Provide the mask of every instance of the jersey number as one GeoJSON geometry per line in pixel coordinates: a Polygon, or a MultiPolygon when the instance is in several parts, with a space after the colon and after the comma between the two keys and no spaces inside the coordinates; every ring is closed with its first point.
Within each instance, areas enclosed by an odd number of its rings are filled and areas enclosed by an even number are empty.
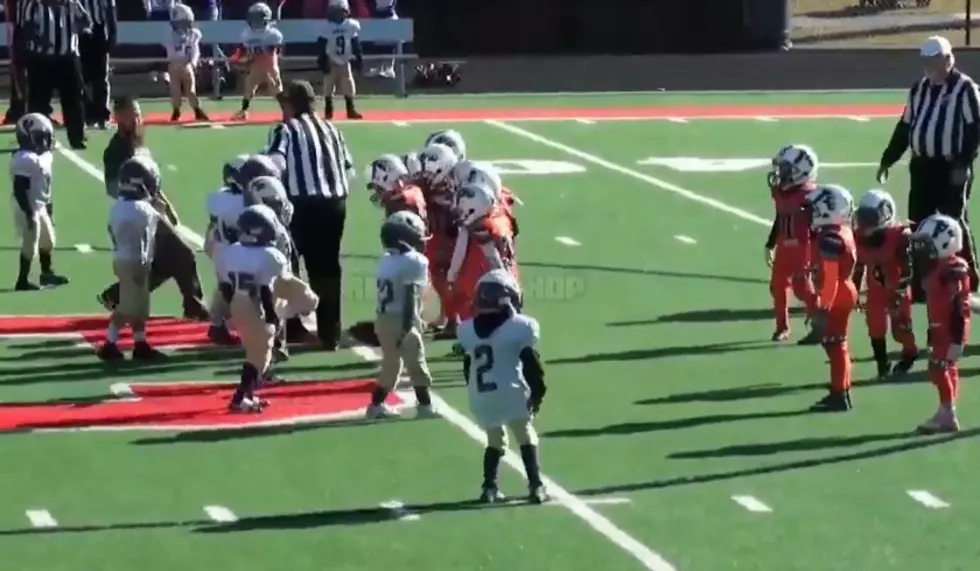
{"type": "Polygon", "coordinates": [[[258,298],[259,294],[254,275],[250,273],[238,272],[232,272],[228,274],[229,281],[236,292],[242,292],[252,298],[258,298]]]}
{"type": "Polygon", "coordinates": [[[345,36],[341,35],[337,35],[334,39],[336,50],[336,54],[340,56],[346,55],[345,54],[347,46],[347,41],[345,36]]]}
{"type": "Polygon", "coordinates": [[[497,384],[490,381],[485,381],[484,376],[488,374],[494,367],[494,359],[492,347],[488,345],[477,345],[474,351],[474,357],[476,362],[475,377],[477,392],[482,393],[491,392],[497,390],[497,384]]]}
{"type": "Polygon", "coordinates": [[[795,232],[798,214],[781,214],[778,216],[779,224],[778,232],[780,236],[787,239],[796,239],[795,232]]]}
{"type": "Polygon", "coordinates": [[[389,280],[379,279],[377,280],[378,298],[378,313],[382,314],[387,312],[388,307],[394,299],[394,284],[389,280]]]}

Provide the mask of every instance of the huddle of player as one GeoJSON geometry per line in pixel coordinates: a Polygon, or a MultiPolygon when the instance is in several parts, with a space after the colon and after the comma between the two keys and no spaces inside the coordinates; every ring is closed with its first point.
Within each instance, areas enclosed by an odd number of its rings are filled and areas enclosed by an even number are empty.
{"type": "Polygon", "coordinates": [[[911,316],[911,265],[922,268],[928,315],[929,377],[938,390],[940,404],[936,414],[917,427],[919,432],[927,434],[959,431],[955,406],[959,385],[959,363],[970,333],[970,288],[967,263],[958,255],[963,246],[963,230],[955,219],[936,213],[915,225],[898,220],[894,199],[884,190],[869,190],[855,206],[850,192],[839,185],[817,183],[818,159],[812,147],[796,144],[781,148],[773,159],[768,181],[777,214],[765,248],[767,262],[772,269],[770,286],[777,323],[772,341],[786,341],[790,335],[788,303],[789,289],[804,304],[811,331],[799,344],[822,344],[831,364],[829,394],[810,407],[813,412],[838,412],[851,410],[851,362],[847,337],[851,315],[856,308],[864,311],[879,378],[907,373],[919,357],[911,316]],[[890,365],[885,338],[890,324],[893,338],[902,346],[901,357],[894,367],[890,365]],[[862,305],[859,294],[863,282],[867,284],[866,295],[862,305]]]}
{"type": "Polygon", "coordinates": [[[423,336],[426,327],[421,318],[424,289],[431,283],[439,297],[443,315],[437,326],[438,337],[458,339],[473,417],[487,433],[481,501],[491,503],[504,500],[497,484],[497,472],[506,446],[508,430],[517,442],[528,478],[529,501],[540,504],[549,498],[540,477],[537,436],[532,423],[546,392],[543,367],[536,348],[540,333],[538,322],[523,313],[523,298],[518,279],[515,243],[517,228],[513,212],[514,199],[493,170],[467,160],[465,141],[456,131],[440,131],[430,136],[422,150],[402,157],[387,153],[369,164],[367,176],[371,200],[386,211],[380,237],[385,253],[378,266],[378,305],[374,328],[383,354],[379,382],[366,413],[371,419],[398,416],[399,412],[385,404],[403,366],[414,388],[420,416],[432,416],[431,377],[426,363],[423,336]]]}

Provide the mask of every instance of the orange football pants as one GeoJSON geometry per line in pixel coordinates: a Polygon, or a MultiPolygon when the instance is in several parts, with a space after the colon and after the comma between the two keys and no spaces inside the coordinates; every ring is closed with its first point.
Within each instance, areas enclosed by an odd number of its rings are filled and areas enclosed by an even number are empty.
{"type": "Polygon", "coordinates": [[[912,327],[912,302],[910,292],[906,291],[905,295],[895,308],[893,293],[871,278],[868,282],[867,297],[865,307],[865,317],[870,339],[886,339],[890,323],[892,338],[902,345],[903,351],[908,352],[917,351],[915,336],[912,327]]]}
{"type": "Polygon", "coordinates": [[[447,281],[447,273],[451,260],[455,239],[440,235],[433,235],[426,244],[425,255],[429,262],[430,272],[430,282],[439,297],[442,317],[450,322],[456,322],[458,315],[457,303],[454,294],[447,281]]]}
{"type": "MultiPolygon", "coordinates": [[[[480,246],[471,240],[468,246],[465,259],[458,277],[455,293],[456,308],[459,313],[460,321],[472,318],[475,312],[474,301],[478,281],[487,273],[494,269],[480,246]]],[[[519,274],[516,266],[512,266],[509,270],[519,284],[519,274]]]]}
{"type": "Polygon", "coordinates": [[[816,298],[814,287],[810,278],[809,271],[810,253],[808,247],[779,245],[776,249],[771,274],[770,286],[777,329],[782,330],[789,328],[789,290],[792,289],[794,296],[803,303],[808,314],[812,312],[816,298]]]}
{"type": "Polygon", "coordinates": [[[951,346],[950,337],[944,326],[930,327],[931,347],[928,368],[929,377],[932,383],[936,386],[939,397],[940,403],[944,405],[952,405],[956,403],[959,391],[959,370],[958,363],[947,361],[948,352],[951,346]]]}
{"type": "Polygon", "coordinates": [[[828,316],[827,327],[821,342],[830,363],[830,378],[831,390],[838,393],[847,391],[851,388],[852,367],[847,338],[852,313],[858,302],[858,293],[852,281],[849,279],[840,285],[837,294],[828,316]]]}

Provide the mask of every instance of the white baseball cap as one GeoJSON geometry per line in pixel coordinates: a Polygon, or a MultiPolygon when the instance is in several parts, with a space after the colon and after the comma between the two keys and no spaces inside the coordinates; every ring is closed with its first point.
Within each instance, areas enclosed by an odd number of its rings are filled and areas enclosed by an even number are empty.
{"type": "Polygon", "coordinates": [[[952,47],[948,39],[942,36],[930,36],[922,46],[920,50],[920,55],[923,57],[947,56],[952,54],[952,47]]]}

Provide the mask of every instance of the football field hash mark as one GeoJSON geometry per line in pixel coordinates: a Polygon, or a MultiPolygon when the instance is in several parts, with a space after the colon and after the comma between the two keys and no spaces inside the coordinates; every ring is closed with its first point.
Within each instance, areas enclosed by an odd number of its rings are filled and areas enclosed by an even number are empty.
{"type": "Polygon", "coordinates": [[[775,122],[779,121],[775,118],[766,116],[760,116],[753,118],[757,121],[762,122],[775,122]]]}
{"type": "Polygon", "coordinates": [[[685,124],[690,122],[687,119],[678,117],[669,117],[666,119],[670,122],[680,124],[685,124]]]}
{"type": "Polygon", "coordinates": [[[692,245],[697,243],[695,239],[685,235],[675,235],[674,238],[680,242],[692,245]]]}
{"type": "Polygon", "coordinates": [[[44,529],[54,528],[58,526],[57,522],[49,511],[42,509],[36,509],[34,510],[27,510],[25,513],[30,522],[33,527],[44,529]]]}
{"type": "Polygon", "coordinates": [[[581,124],[588,125],[592,125],[596,123],[595,121],[590,119],[579,118],[575,121],[581,124]]]}
{"type": "Polygon", "coordinates": [[[239,520],[235,513],[226,507],[213,505],[209,506],[205,506],[204,511],[210,520],[219,523],[233,523],[239,520]]]}
{"type": "Polygon", "coordinates": [[[74,246],[77,251],[83,254],[88,254],[93,251],[92,246],[88,244],[81,243],[74,246]]]}
{"type": "Polygon", "coordinates": [[[867,117],[861,116],[848,116],[847,119],[858,122],[868,122],[871,120],[867,117]]]}
{"type": "Polygon", "coordinates": [[[731,499],[749,511],[755,513],[771,513],[772,509],[754,496],[742,495],[731,496],[731,499]]]}
{"type": "Polygon", "coordinates": [[[912,499],[926,507],[932,509],[942,509],[950,507],[950,505],[930,492],[925,490],[910,490],[906,492],[912,499]]]}
{"type": "Polygon", "coordinates": [[[407,508],[404,503],[397,500],[392,500],[379,505],[384,509],[389,510],[398,521],[417,521],[422,517],[418,514],[414,513],[407,508]]]}
{"type": "Polygon", "coordinates": [[[394,121],[391,123],[395,126],[400,127],[408,127],[410,123],[403,121],[394,121]]]}
{"type": "Polygon", "coordinates": [[[558,236],[554,238],[558,242],[566,246],[573,247],[581,246],[582,244],[572,238],[565,236],[558,236]]]}

